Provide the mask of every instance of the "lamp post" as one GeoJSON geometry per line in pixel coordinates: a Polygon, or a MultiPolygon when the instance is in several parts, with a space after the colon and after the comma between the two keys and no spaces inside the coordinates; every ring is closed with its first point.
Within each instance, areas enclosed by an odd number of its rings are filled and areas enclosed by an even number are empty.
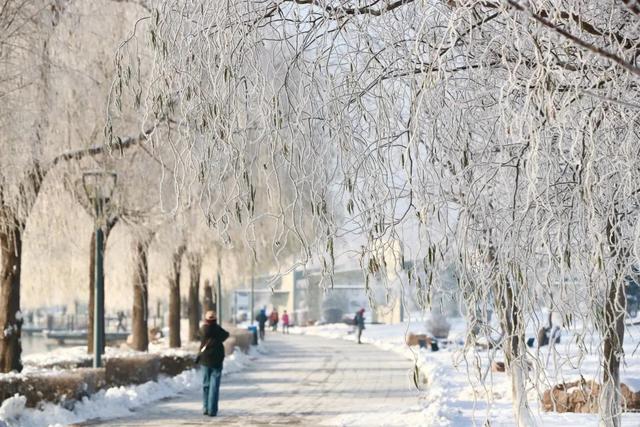
{"type": "Polygon", "coordinates": [[[218,322],[221,324],[223,319],[222,302],[221,278],[221,277],[220,273],[218,270],[217,274],[216,305],[218,322]]]}
{"type": "Polygon", "coordinates": [[[252,325],[254,324],[255,312],[254,314],[255,306],[254,308],[255,298],[255,282],[254,284],[255,276],[255,261],[252,262],[251,275],[251,283],[250,304],[250,324],[252,325]]]}
{"type": "Polygon", "coordinates": [[[103,253],[104,247],[104,235],[103,228],[106,224],[106,207],[110,200],[117,181],[117,176],[114,172],[98,171],[84,172],[82,178],[82,183],[87,196],[94,208],[95,222],[95,246],[94,251],[95,257],[94,304],[94,322],[93,326],[94,342],[94,354],[93,367],[101,367],[101,356],[104,351],[104,261],[103,253]]]}

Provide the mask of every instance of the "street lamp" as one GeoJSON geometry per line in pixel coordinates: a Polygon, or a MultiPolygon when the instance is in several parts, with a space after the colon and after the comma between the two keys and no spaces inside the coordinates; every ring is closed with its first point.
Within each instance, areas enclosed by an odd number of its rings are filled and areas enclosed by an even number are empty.
{"type": "Polygon", "coordinates": [[[219,323],[221,324],[223,320],[222,303],[221,279],[221,275],[218,269],[217,276],[217,291],[216,300],[217,318],[219,323]]]}
{"type": "Polygon", "coordinates": [[[103,228],[106,224],[106,208],[110,200],[117,181],[117,174],[112,172],[100,171],[83,172],[82,183],[87,196],[94,208],[95,222],[95,246],[94,251],[95,257],[94,304],[94,322],[93,326],[94,344],[94,354],[93,367],[101,367],[101,356],[104,351],[104,273],[103,253],[104,245],[104,235],[103,228]]]}
{"type": "Polygon", "coordinates": [[[255,312],[254,314],[255,306],[254,308],[255,298],[255,261],[252,261],[251,274],[251,282],[250,305],[250,325],[254,325],[255,312]]]}

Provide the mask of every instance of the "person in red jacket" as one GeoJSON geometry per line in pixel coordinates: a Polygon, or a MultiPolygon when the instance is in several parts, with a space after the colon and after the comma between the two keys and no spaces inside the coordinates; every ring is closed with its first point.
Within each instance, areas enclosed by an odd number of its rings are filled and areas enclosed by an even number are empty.
{"type": "Polygon", "coordinates": [[[229,333],[217,324],[215,311],[207,311],[205,315],[205,322],[199,331],[200,341],[200,351],[197,357],[196,362],[201,365],[201,369],[203,374],[203,415],[217,416],[220,384],[221,377],[225,352],[223,342],[229,337],[229,333]]]}
{"type": "Polygon", "coordinates": [[[286,310],[285,309],[282,315],[282,330],[283,334],[286,333],[288,334],[289,332],[290,321],[289,316],[286,310]]]}
{"type": "Polygon", "coordinates": [[[272,328],[272,331],[276,332],[277,331],[277,327],[279,320],[279,316],[276,308],[274,306],[274,308],[270,314],[269,321],[272,328]]]}

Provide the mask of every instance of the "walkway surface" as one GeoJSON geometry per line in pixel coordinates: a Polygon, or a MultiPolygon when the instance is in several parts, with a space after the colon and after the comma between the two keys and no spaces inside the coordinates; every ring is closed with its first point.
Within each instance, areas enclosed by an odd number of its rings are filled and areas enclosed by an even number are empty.
{"type": "Polygon", "coordinates": [[[383,426],[414,425],[418,409],[418,397],[411,383],[412,363],[394,353],[381,350],[371,345],[307,336],[269,334],[265,343],[268,353],[256,359],[252,366],[240,372],[222,378],[219,417],[211,418],[201,415],[201,394],[192,392],[173,399],[159,402],[137,411],[125,418],[90,423],[90,425],[115,426],[194,426],[205,425],[228,426],[286,426],[353,425],[383,426]]]}

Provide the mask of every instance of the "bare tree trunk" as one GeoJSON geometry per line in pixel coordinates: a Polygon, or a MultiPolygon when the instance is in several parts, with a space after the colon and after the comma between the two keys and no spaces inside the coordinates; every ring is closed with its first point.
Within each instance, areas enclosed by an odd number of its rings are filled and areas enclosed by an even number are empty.
{"type": "Polygon", "coordinates": [[[172,348],[179,348],[181,345],[180,329],[181,325],[181,309],[180,286],[180,282],[182,259],[185,247],[182,245],[177,248],[172,257],[172,270],[169,277],[169,346],[172,348]]]}
{"type": "Polygon", "coordinates": [[[207,279],[204,284],[204,297],[203,310],[206,311],[212,310],[215,311],[216,309],[216,304],[214,303],[213,294],[213,290],[209,280],[207,279]]]}
{"type": "Polygon", "coordinates": [[[526,390],[527,373],[529,368],[525,357],[526,351],[522,325],[520,308],[516,302],[512,286],[506,279],[501,294],[501,301],[499,307],[503,311],[501,320],[504,337],[504,343],[503,348],[505,356],[507,369],[511,377],[512,398],[512,402],[516,420],[518,427],[528,427],[537,425],[533,417],[531,409],[528,402],[526,390]]]}
{"type": "Polygon", "coordinates": [[[190,281],[188,305],[189,327],[189,340],[194,341],[198,340],[198,335],[200,316],[199,286],[202,263],[202,257],[200,254],[192,253],[188,257],[189,270],[190,274],[190,281]]]}
{"type": "Polygon", "coordinates": [[[148,264],[147,260],[149,239],[135,241],[134,247],[134,263],[133,286],[134,295],[133,306],[132,321],[133,349],[140,351],[147,351],[149,342],[148,333],[148,264]]]}
{"type": "MultiPolygon", "coordinates": [[[[620,372],[620,359],[623,354],[623,349],[625,326],[624,322],[626,314],[626,299],[624,287],[624,270],[628,256],[628,251],[617,247],[620,240],[620,226],[609,220],[607,224],[607,231],[611,254],[617,258],[613,280],[609,284],[604,310],[603,341],[603,373],[602,388],[599,405],[600,415],[600,425],[608,427],[621,427],[621,415],[622,407],[621,403],[620,372]]],[[[618,213],[614,211],[614,219],[618,213]]]]}
{"type": "Polygon", "coordinates": [[[22,244],[22,227],[18,224],[9,224],[0,231],[0,332],[5,331],[0,334],[0,372],[21,371],[23,367],[21,361],[21,336],[22,320],[20,314],[20,287],[22,244]]]}
{"type": "MultiPolygon", "coordinates": [[[[526,387],[527,377],[529,367],[526,358],[526,347],[524,337],[524,328],[521,309],[518,304],[510,278],[505,276],[495,270],[492,274],[495,285],[494,294],[496,308],[500,317],[501,326],[503,334],[503,349],[505,356],[506,368],[511,378],[512,402],[516,422],[518,427],[531,427],[537,425],[527,399],[526,387]]],[[[494,245],[490,243],[487,261],[496,270],[499,261],[494,245]]]]}
{"type": "Polygon", "coordinates": [[[624,280],[614,280],[610,285],[605,307],[604,320],[604,339],[603,382],[600,404],[601,426],[619,427],[621,423],[620,374],[620,359],[623,353],[625,308],[624,280]]]}

